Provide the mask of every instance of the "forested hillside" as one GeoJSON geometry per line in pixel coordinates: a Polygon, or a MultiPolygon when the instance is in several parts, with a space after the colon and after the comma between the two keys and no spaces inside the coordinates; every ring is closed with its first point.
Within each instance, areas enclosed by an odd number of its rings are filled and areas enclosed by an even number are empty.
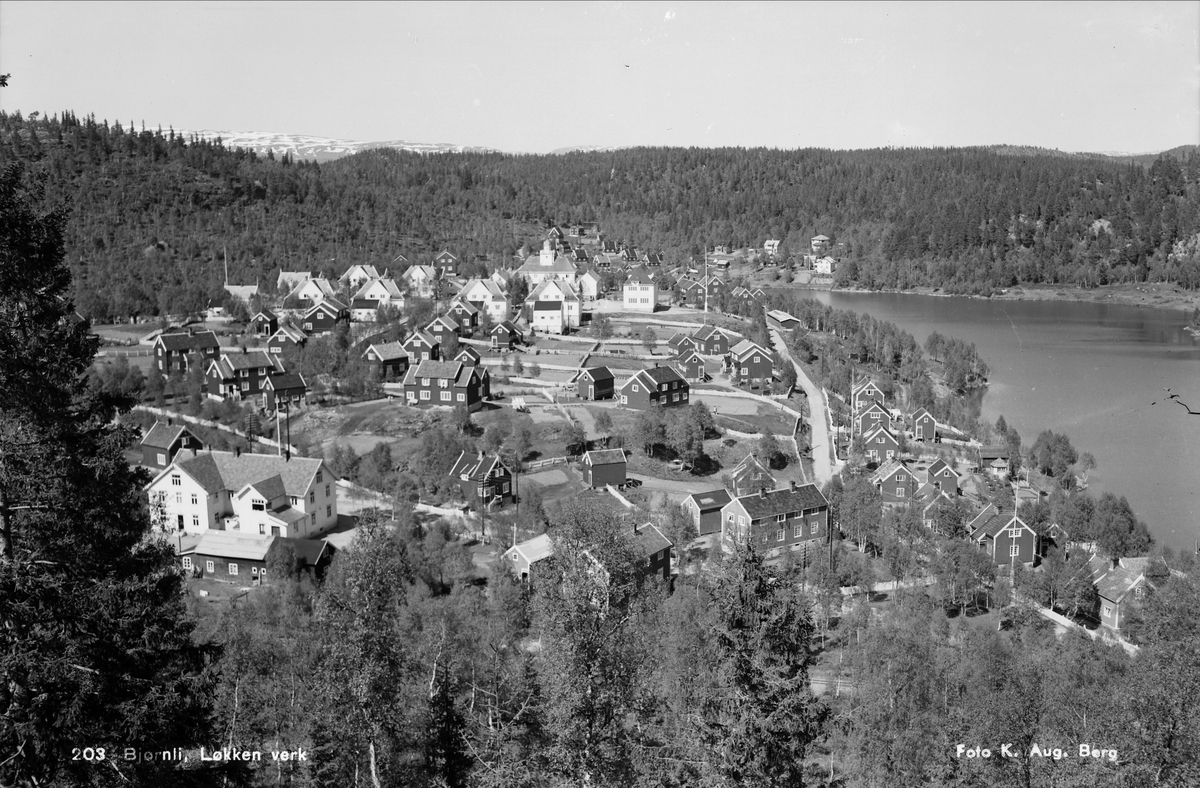
{"type": "Polygon", "coordinates": [[[320,166],[226,149],[218,143],[186,141],[171,132],[149,131],[65,113],[50,117],[0,113],[0,162],[19,158],[47,177],[47,194],[73,205],[66,238],[79,307],[91,317],[185,311],[220,302],[226,254],[231,283],[272,283],[278,269],[343,270],[354,261],[388,265],[402,252],[414,261],[446,247],[462,256],[487,254],[498,260],[539,237],[547,223],[598,220],[608,237],[667,252],[668,262],[717,243],[760,246],[766,238],[783,238],[785,254],[805,251],[810,236],[823,232],[843,244],[842,281],[870,287],[941,286],[953,291],[982,292],[1027,281],[1091,286],[1120,281],[1173,281],[1187,288],[1200,287],[1200,154],[1195,149],[1155,159],[1149,166],[1112,159],[995,149],[781,150],[640,148],[552,157],[473,153],[430,155],[373,150],[320,166]]]}

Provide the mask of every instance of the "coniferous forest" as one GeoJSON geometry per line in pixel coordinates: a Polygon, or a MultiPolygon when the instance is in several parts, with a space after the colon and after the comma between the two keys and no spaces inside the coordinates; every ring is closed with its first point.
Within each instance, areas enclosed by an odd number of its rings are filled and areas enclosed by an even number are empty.
{"type": "Polygon", "coordinates": [[[65,244],[79,309],[94,318],[193,311],[220,301],[227,257],[231,283],[272,285],[278,269],[342,271],[356,261],[388,266],[400,253],[417,262],[446,247],[465,260],[481,254],[502,261],[526,243],[538,244],[550,222],[598,221],[608,237],[667,253],[668,261],[694,255],[715,244],[760,247],[767,238],[782,239],[784,252],[804,253],[811,235],[826,234],[841,242],[841,283],[876,288],[944,287],[948,292],[978,293],[1022,283],[1055,283],[1088,287],[1119,282],[1168,281],[1189,289],[1200,287],[1200,153],[1190,148],[1147,161],[998,148],[857,150],[687,149],[641,148],[557,156],[471,153],[427,155],[379,149],[321,165],[227,149],[219,144],[63,112],[53,116],[0,113],[0,161],[21,161],[45,176],[49,199],[71,201],[65,244]]]}

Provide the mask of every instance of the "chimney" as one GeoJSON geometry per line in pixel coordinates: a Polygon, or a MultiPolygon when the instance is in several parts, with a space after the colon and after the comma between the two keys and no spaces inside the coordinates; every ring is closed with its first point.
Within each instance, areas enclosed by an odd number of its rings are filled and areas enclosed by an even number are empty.
{"type": "Polygon", "coordinates": [[[484,452],[482,449],[478,451],[478,459],[482,461],[484,458],[484,452]]]}
{"type": "Polygon", "coordinates": [[[796,491],[797,487],[797,483],[795,479],[791,480],[790,481],[790,488],[792,492],[796,491]]]}
{"type": "Polygon", "coordinates": [[[235,458],[240,458],[241,451],[241,447],[239,446],[235,446],[235,458]]]}
{"type": "Polygon", "coordinates": [[[766,488],[764,487],[760,487],[759,490],[759,495],[760,499],[765,499],[766,493],[766,488]]]}
{"type": "Polygon", "coordinates": [[[635,535],[639,533],[640,529],[640,527],[639,523],[635,520],[634,519],[633,526],[633,530],[635,535]]]}
{"type": "Polygon", "coordinates": [[[1114,557],[1110,560],[1112,560],[1112,569],[1114,570],[1120,568],[1120,557],[1114,557]]]}

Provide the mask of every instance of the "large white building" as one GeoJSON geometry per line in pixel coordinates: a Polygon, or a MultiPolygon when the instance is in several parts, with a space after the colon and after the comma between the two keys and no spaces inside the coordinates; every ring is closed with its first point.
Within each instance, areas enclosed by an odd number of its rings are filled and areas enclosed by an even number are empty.
{"type": "Polygon", "coordinates": [[[172,463],[147,485],[152,521],[166,533],[202,534],[214,530],[250,536],[272,535],[307,539],[331,528],[337,523],[336,477],[322,460],[258,454],[213,451],[209,452],[179,452],[172,463]]]}
{"type": "Polygon", "coordinates": [[[503,288],[494,279],[470,279],[457,296],[479,309],[485,311],[494,323],[503,321],[510,317],[511,307],[509,299],[503,288]]]}
{"type": "Polygon", "coordinates": [[[655,281],[644,269],[639,267],[633,271],[623,287],[623,299],[625,311],[631,311],[654,312],[658,299],[658,287],[655,281]]]}
{"type": "Polygon", "coordinates": [[[561,334],[580,326],[582,306],[580,297],[572,285],[564,281],[555,279],[545,279],[529,295],[526,300],[530,326],[537,332],[561,334]]]}
{"type": "Polygon", "coordinates": [[[529,255],[516,273],[527,277],[532,288],[544,281],[554,279],[561,280],[574,285],[577,280],[577,273],[576,266],[570,255],[559,252],[552,240],[546,240],[539,255],[529,255]]]}

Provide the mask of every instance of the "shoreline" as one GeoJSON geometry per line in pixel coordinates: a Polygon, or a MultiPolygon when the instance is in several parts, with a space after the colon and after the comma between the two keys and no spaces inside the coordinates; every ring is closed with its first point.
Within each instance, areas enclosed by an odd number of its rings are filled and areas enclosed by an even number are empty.
{"type": "Polygon", "coordinates": [[[1072,286],[1044,285],[1019,285],[998,291],[990,296],[949,293],[940,288],[922,287],[908,289],[886,288],[874,289],[858,287],[810,287],[802,285],[785,285],[763,286],[767,289],[811,290],[816,291],[852,293],[885,293],[967,298],[984,300],[1047,301],[1116,304],[1168,310],[1189,314],[1200,307],[1200,291],[1189,292],[1171,283],[1145,283],[1134,285],[1110,285],[1089,289],[1072,286]]]}

